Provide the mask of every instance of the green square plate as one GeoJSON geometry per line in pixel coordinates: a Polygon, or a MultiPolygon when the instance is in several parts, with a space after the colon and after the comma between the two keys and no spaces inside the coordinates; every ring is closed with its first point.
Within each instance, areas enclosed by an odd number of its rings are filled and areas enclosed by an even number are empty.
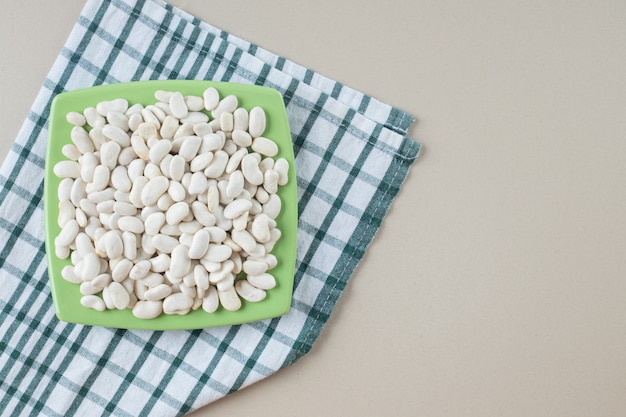
{"type": "Polygon", "coordinates": [[[294,278],[297,223],[297,207],[296,180],[293,151],[287,117],[282,97],[278,91],[265,87],[232,83],[223,83],[206,81],[167,80],[126,83],[93,87],[57,95],[52,104],[49,123],[49,138],[46,161],[44,192],[45,232],[49,277],[55,310],[59,319],[68,322],[117,328],[162,330],[177,329],[193,329],[245,323],[283,315],[290,309],[294,278]],[[151,320],[142,320],[133,316],[130,309],[122,310],[108,310],[101,312],[83,307],[80,303],[79,285],[68,282],[60,276],[62,268],[70,263],[70,259],[62,260],[55,256],[54,239],[60,231],[57,221],[58,215],[58,188],[60,181],[53,173],[53,166],[59,161],[66,159],[61,150],[62,146],[71,142],[70,133],[73,126],[66,121],[66,114],[71,111],[82,112],[86,107],[94,106],[101,101],[126,98],[130,105],[137,103],[150,104],[155,102],[154,94],[156,90],[180,91],[184,95],[202,95],[203,91],[210,86],[216,87],[222,97],[233,94],[237,96],[240,106],[249,110],[255,106],[261,106],[267,114],[267,127],[264,135],[278,143],[279,153],[275,158],[284,157],[289,163],[289,183],[278,190],[282,201],[282,210],[276,221],[282,235],[272,252],[278,259],[278,266],[271,271],[277,282],[277,286],[267,292],[267,296],[262,302],[252,303],[242,300],[242,308],[236,312],[227,311],[220,306],[215,313],[210,314],[200,309],[185,315],[163,315],[151,320]]]}

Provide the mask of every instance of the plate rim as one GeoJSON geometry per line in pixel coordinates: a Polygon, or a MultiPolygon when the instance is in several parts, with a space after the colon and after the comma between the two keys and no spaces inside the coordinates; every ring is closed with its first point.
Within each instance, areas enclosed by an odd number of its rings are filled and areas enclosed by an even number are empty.
{"type": "MultiPolygon", "coordinates": [[[[295,160],[286,109],[281,92],[270,87],[248,84],[201,80],[148,80],[95,86],[59,93],[53,98],[50,110],[44,174],[44,227],[48,277],[55,313],[60,320],[71,323],[126,329],[163,330],[187,330],[243,324],[282,316],[290,310],[292,304],[295,268],[297,233],[297,194],[295,170],[295,160]],[[243,309],[231,313],[220,307],[216,313],[207,313],[200,309],[181,316],[163,314],[156,319],[144,320],[133,317],[130,309],[99,312],[81,306],[79,293],[77,298],[83,314],[72,312],[60,302],[66,301],[66,295],[61,293],[65,285],[75,286],[77,293],[79,285],[67,282],[60,275],[60,267],[55,267],[56,263],[70,264],[69,260],[59,260],[54,252],[54,227],[60,229],[54,220],[51,204],[58,204],[58,194],[51,182],[60,181],[52,172],[53,165],[60,160],[53,157],[52,152],[58,153],[62,144],[71,143],[69,136],[64,142],[54,136],[59,129],[57,123],[66,123],[65,129],[70,131],[73,126],[65,120],[66,112],[59,107],[69,106],[64,102],[75,101],[72,106],[81,111],[88,107],[81,103],[88,99],[94,107],[97,102],[121,97],[127,98],[132,105],[135,96],[152,92],[151,100],[157,101],[152,95],[157,90],[177,91],[172,86],[179,86],[178,90],[193,90],[197,96],[210,86],[219,90],[221,98],[232,93],[245,102],[254,98],[248,96],[254,92],[266,95],[275,102],[276,108],[264,109],[268,115],[268,130],[273,131],[272,126],[278,129],[283,137],[279,141],[280,154],[273,158],[285,157],[289,162],[289,183],[280,189],[283,208],[279,217],[282,221],[280,249],[287,254],[279,267],[288,267],[291,272],[289,280],[281,277],[279,284],[289,295],[274,301],[266,314],[257,313],[252,317],[242,314],[246,306],[255,310],[260,309],[242,299],[243,309]],[[188,324],[186,318],[203,313],[207,320],[192,320],[188,324]],[[285,210],[285,194],[289,195],[290,210],[285,210]],[[126,96],[113,93],[126,89],[126,96]],[[100,319],[94,319],[94,313],[100,313],[100,319]],[[286,235],[286,225],[293,232],[286,235]],[[54,145],[59,145],[59,149],[53,150],[54,145]]],[[[276,288],[267,292],[269,299],[276,288]]],[[[253,106],[243,104],[249,110],[253,106]]],[[[263,306],[263,301],[254,304],[263,306]]]]}

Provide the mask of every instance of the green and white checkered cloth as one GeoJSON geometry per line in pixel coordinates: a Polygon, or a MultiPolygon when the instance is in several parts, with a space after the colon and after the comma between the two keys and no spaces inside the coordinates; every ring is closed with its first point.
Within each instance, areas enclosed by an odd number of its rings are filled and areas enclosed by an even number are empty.
{"type": "Polygon", "coordinates": [[[52,68],[0,172],[0,281],[0,414],[5,415],[115,415],[124,416],[181,415],[257,381],[289,365],[308,352],[319,335],[351,275],[369,245],[421,148],[405,135],[412,116],[213,27],[159,0],[89,0],[52,68]],[[43,174],[50,104],[55,94],[88,86],[148,79],[201,79],[265,85],[280,90],[286,103],[296,158],[299,211],[298,246],[293,304],[289,313],[279,318],[242,325],[191,331],[139,331],[85,326],[60,322],[54,314],[46,268],[43,228],[43,174]]]}

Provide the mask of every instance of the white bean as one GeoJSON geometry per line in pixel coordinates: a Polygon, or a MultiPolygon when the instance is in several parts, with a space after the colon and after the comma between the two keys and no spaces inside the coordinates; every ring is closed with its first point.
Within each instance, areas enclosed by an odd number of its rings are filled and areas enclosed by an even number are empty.
{"type": "Polygon", "coordinates": [[[213,133],[213,130],[209,124],[210,123],[198,123],[193,126],[193,131],[196,135],[200,137],[204,137],[206,135],[213,133]]]}
{"type": "Polygon", "coordinates": [[[262,274],[266,272],[268,268],[268,266],[265,262],[248,259],[243,264],[243,271],[248,275],[258,275],[262,274]]]}
{"type": "Polygon", "coordinates": [[[241,246],[243,250],[249,253],[255,250],[256,245],[256,241],[252,235],[248,231],[244,230],[238,231],[240,230],[231,230],[231,236],[234,242],[241,246]]]}
{"type": "Polygon", "coordinates": [[[76,178],[80,177],[80,166],[77,162],[73,161],[60,161],[55,164],[53,171],[56,176],[60,178],[76,178]]]}
{"type": "Polygon", "coordinates": [[[95,148],[92,140],[87,132],[83,127],[75,126],[71,131],[70,136],[77,149],[83,154],[87,153],[94,152],[95,148]]]}
{"type": "MultiPolygon", "coordinates": [[[[227,280],[232,280],[231,286],[234,281],[234,275],[232,274],[234,267],[234,262],[230,260],[226,260],[221,263],[219,269],[210,272],[209,277],[209,282],[214,285],[219,283],[226,279],[227,280]]],[[[229,285],[223,284],[222,288],[226,288],[224,287],[229,285]]]]}
{"type": "Polygon", "coordinates": [[[130,117],[132,114],[136,114],[141,112],[141,110],[145,107],[140,103],[136,103],[128,108],[124,113],[126,115],[130,117]]]}
{"type": "Polygon", "coordinates": [[[113,187],[119,191],[127,193],[131,191],[132,183],[128,175],[127,167],[121,165],[114,168],[110,176],[110,180],[113,187]]]}
{"type": "Polygon", "coordinates": [[[183,315],[188,313],[191,308],[193,304],[193,299],[182,293],[176,293],[170,295],[163,300],[163,312],[166,314],[178,314],[183,315]]]}
{"type": "Polygon", "coordinates": [[[173,94],[173,92],[169,91],[162,90],[158,90],[154,92],[154,97],[158,100],[162,102],[169,102],[171,97],[173,94]]]}
{"type": "Polygon", "coordinates": [[[225,132],[232,132],[234,127],[234,118],[232,113],[228,112],[222,112],[219,117],[221,130],[225,132]]]}
{"type": "Polygon", "coordinates": [[[234,200],[225,207],[223,213],[224,217],[228,219],[234,219],[238,217],[245,212],[249,211],[251,209],[252,205],[251,201],[246,199],[241,198],[234,200]]]}
{"type": "Polygon", "coordinates": [[[132,310],[133,315],[138,318],[143,319],[152,319],[157,317],[161,314],[163,310],[161,301],[145,301],[143,300],[136,303],[132,310]]]}
{"type": "Polygon", "coordinates": [[[80,303],[85,307],[93,309],[99,311],[104,311],[106,308],[104,301],[99,297],[95,295],[85,295],[81,297],[80,303]]]}
{"type": "Polygon", "coordinates": [[[172,275],[176,277],[182,277],[190,270],[191,264],[191,260],[189,256],[189,251],[187,247],[183,245],[177,245],[172,251],[171,258],[171,262],[169,270],[172,275]]]}
{"type": "Polygon", "coordinates": [[[217,151],[222,149],[224,145],[225,141],[225,137],[223,137],[217,133],[210,133],[202,136],[202,144],[200,149],[200,153],[204,152],[217,151]]]}
{"type": "Polygon", "coordinates": [[[244,177],[242,171],[238,170],[233,172],[230,176],[226,190],[226,195],[230,198],[234,198],[241,194],[244,189],[245,182],[244,177]]]}
{"type": "Polygon", "coordinates": [[[123,242],[120,235],[114,231],[108,231],[105,236],[105,245],[107,256],[111,259],[115,259],[121,256],[123,252],[123,242]]]}
{"type": "Polygon", "coordinates": [[[214,226],[216,222],[215,216],[210,213],[206,205],[197,201],[192,203],[191,208],[193,214],[195,218],[201,225],[206,226],[214,226]]]}
{"type": "MultiPolygon", "coordinates": [[[[199,230],[203,228],[203,225],[198,222],[197,220],[193,220],[191,221],[185,222],[181,222],[178,226],[180,230],[183,234],[188,234],[192,235],[199,230]]],[[[193,203],[197,203],[199,202],[195,202],[193,203]]]]}
{"type": "Polygon", "coordinates": [[[121,149],[118,159],[118,164],[123,166],[127,166],[136,158],[136,154],[132,148],[130,147],[126,147],[121,149]]]}
{"type": "Polygon", "coordinates": [[[273,275],[267,273],[263,273],[259,275],[248,275],[247,278],[248,282],[255,287],[260,289],[267,290],[273,289],[276,285],[276,281],[273,275]]]}
{"type": "Polygon", "coordinates": [[[61,276],[67,281],[75,284],[79,284],[82,283],[82,279],[75,274],[74,270],[74,266],[69,265],[65,265],[61,271],[61,276]]]}
{"type": "Polygon", "coordinates": [[[106,166],[108,169],[113,170],[117,164],[118,157],[121,151],[121,146],[117,142],[109,141],[102,144],[100,151],[100,156],[102,165],[106,166]]]}
{"type": "Polygon", "coordinates": [[[157,144],[150,148],[149,153],[149,158],[151,162],[155,164],[159,164],[162,159],[169,153],[172,147],[172,142],[166,139],[158,140],[157,144]]]}
{"type": "Polygon", "coordinates": [[[228,290],[234,287],[235,277],[233,273],[229,272],[225,273],[223,279],[219,280],[215,285],[218,291],[218,292],[228,290]]]}
{"type": "Polygon", "coordinates": [[[144,206],[149,206],[154,205],[162,194],[167,190],[169,185],[169,181],[166,177],[158,176],[158,177],[151,178],[143,188],[141,192],[141,201],[144,206]]]}
{"type": "Polygon", "coordinates": [[[124,99],[120,98],[121,99],[116,99],[108,101],[99,102],[96,106],[96,112],[102,116],[106,116],[107,113],[111,111],[116,111],[124,113],[128,110],[128,101],[124,99]]]}
{"type": "Polygon", "coordinates": [[[66,115],[66,119],[70,124],[81,127],[85,125],[86,123],[86,119],[81,113],[75,112],[70,112],[66,115]]]}
{"type": "Polygon", "coordinates": [[[129,232],[134,233],[144,233],[144,222],[139,218],[135,216],[124,216],[119,219],[118,224],[120,230],[129,232]]]}
{"type": "Polygon", "coordinates": [[[248,147],[252,144],[252,139],[251,135],[247,132],[243,130],[236,129],[232,132],[231,136],[234,143],[241,147],[247,148],[248,147]]]}
{"type": "Polygon", "coordinates": [[[174,181],[170,181],[168,191],[169,196],[171,197],[174,202],[180,202],[186,199],[186,191],[185,189],[180,182],[174,181]]]}
{"type": "Polygon", "coordinates": [[[145,299],[149,301],[156,301],[164,299],[172,293],[172,287],[166,284],[159,284],[147,290],[144,295],[145,299]]]}
{"type": "Polygon", "coordinates": [[[69,144],[65,145],[64,144],[62,148],[61,146],[61,152],[66,158],[71,160],[73,161],[77,161],[80,157],[82,154],[75,145],[69,144]]]}
{"type": "Polygon", "coordinates": [[[264,181],[263,186],[269,194],[275,194],[278,189],[278,180],[279,176],[278,172],[273,169],[270,169],[265,172],[264,177],[264,181]]]}
{"type": "Polygon", "coordinates": [[[280,158],[274,162],[274,170],[279,174],[278,181],[278,186],[285,186],[288,182],[288,175],[289,165],[288,161],[284,158],[280,158]]]}
{"type": "Polygon", "coordinates": [[[205,291],[205,294],[202,300],[202,308],[205,312],[210,313],[214,313],[219,306],[219,300],[216,288],[212,286],[205,291]]]}
{"type": "Polygon", "coordinates": [[[173,157],[174,156],[168,153],[163,158],[159,164],[159,167],[163,175],[171,179],[170,165],[173,157]]]}
{"type": "Polygon", "coordinates": [[[211,114],[214,119],[218,119],[221,113],[228,112],[232,113],[238,106],[238,98],[234,95],[228,95],[219,101],[217,107],[212,110],[211,114]]]}
{"type": "Polygon", "coordinates": [[[241,307],[241,301],[238,296],[234,286],[232,286],[226,290],[222,291],[217,291],[219,299],[223,307],[227,310],[232,311],[238,311],[241,307]]]}
{"type": "Polygon", "coordinates": [[[102,289],[109,285],[111,282],[112,278],[110,274],[106,273],[102,273],[97,276],[92,280],[90,281],[91,285],[95,288],[102,289]]]}
{"type": "Polygon", "coordinates": [[[239,280],[235,283],[235,288],[238,294],[244,299],[250,302],[257,302],[261,301],[266,298],[266,291],[262,289],[256,287],[252,285],[245,279],[239,280]]]}
{"type": "Polygon", "coordinates": [[[157,234],[166,221],[165,214],[161,212],[156,212],[147,216],[145,220],[144,228],[146,233],[153,236],[157,234]]]}
{"type": "Polygon", "coordinates": [[[167,115],[160,107],[153,105],[149,105],[145,107],[145,109],[150,111],[157,118],[160,123],[163,123],[167,115]]]}
{"type": "MultiPolygon", "coordinates": [[[[193,135],[194,131],[193,128],[193,124],[189,123],[185,123],[183,122],[178,129],[175,134],[174,137],[175,140],[179,138],[181,138],[193,135]]],[[[173,145],[173,151],[177,152],[178,148],[173,145]]]]}
{"type": "Polygon", "coordinates": [[[203,257],[208,250],[210,237],[208,232],[205,230],[200,230],[193,235],[193,239],[189,248],[188,254],[191,259],[199,259],[203,257]]]}
{"type": "Polygon", "coordinates": [[[82,295],[93,295],[98,293],[103,290],[102,289],[101,287],[97,287],[93,285],[90,281],[83,281],[80,285],[79,290],[82,295]]]}
{"type": "Polygon", "coordinates": [[[185,162],[190,162],[197,154],[199,149],[202,142],[202,138],[195,136],[186,136],[183,140],[178,151],[178,155],[184,158],[185,162]]]}
{"type": "Polygon", "coordinates": [[[55,244],[63,246],[69,246],[73,242],[77,235],[79,231],[79,226],[75,219],[71,219],[64,225],[59,234],[55,239],[55,244]]]}
{"type": "Polygon", "coordinates": [[[166,222],[171,225],[176,225],[181,222],[184,217],[189,213],[190,208],[188,204],[184,202],[177,202],[172,205],[168,210],[167,208],[166,217],[166,222]]]}
{"type": "Polygon", "coordinates": [[[211,246],[210,244],[206,253],[202,258],[212,262],[221,263],[229,258],[232,254],[232,250],[229,246],[221,244],[212,244],[211,246]]]}
{"type": "Polygon", "coordinates": [[[111,275],[112,279],[117,282],[121,282],[128,277],[130,272],[134,265],[132,261],[128,259],[120,259],[112,270],[111,275]]]}
{"type": "Polygon", "coordinates": [[[267,270],[271,270],[277,266],[277,259],[274,255],[270,254],[263,255],[265,256],[255,258],[253,257],[248,259],[266,263],[268,266],[267,270]]]}
{"type": "Polygon", "coordinates": [[[217,107],[220,100],[219,93],[215,88],[209,87],[203,92],[204,108],[210,111],[217,107]]]}
{"type": "Polygon", "coordinates": [[[171,94],[169,102],[170,108],[174,117],[181,119],[188,115],[188,109],[185,103],[183,95],[179,92],[175,92],[171,94]]]}
{"type": "Polygon", "coordinates": [[[233,112],[234,122],[234,129],[244,131],[248,131],[249,121],[249,114],[247,110],[243,107],[239,107],[233,112]]]}
{"type": "Polygon", "coordinates": [[[143,160],[149,160],[149,149],[145,140],[142,136],[133,134],[131,137],[131,145],[133,150],[137,156],[143,160]]]}
{"type": "Polygon", "coordinates": [[[112,188],[109,187],[101,191],[92,192],[87,194],[87,198],[94,203],[97,204],[104,201],[113,199],[115,192],[112,188]]]}
{"type": "Polygon", "coordinates": [[[268,202],[270,195],[263,187],[258,187],[255,196],[256,201],[261,204],[264,204],[268,202]]]}
{"type": "Polygon", "coordinates": [[[251,229],[250,230],[255,239],[260,243],[265,243],[269,241],[271,236],[270,229],[270,222],[271,218],[265,213],[262,213],[256,216],[251,225],[251,229]]]}
{"type": "Polygon", "coordinates": [[[141,279],[141,282],[149,288],[152,288],[163,283],[164,279],[163,274],[152,272],[141,279]]]}
{"type": "Polygon", "coordinates": [[[148,162],[145,167],[144,170],[144,176],[150,180],[151,180],[157,177],[163,177],[163,176],[162,172],[157,164],[150,162],[148,162]]]}
{"type": "Polygon", "coordinates": [[[127,116],[121,112],[115,111],[109,111],[106,116],[107,121],[111,124],[118,127],[124,131],[129,131],[129,126],[128,122],[129,120],[127,116]]]}
{"type": "Polygon", "coordinates": [[[81,273],[81,278],[85,281],[90,281],[96,277],[99,273],[100,268],[100,264],[98,256],[94,252],[90,252],[83,257],[81,273]]]}
{"type": "Polygon", "coordinates": [[[85,198],[83,198],[82,200],[81,198],[79,205],[82,210],[90,217],[96,217],[98,214],[97,208],[96,204],[92,202],[85,198]]]}
{"type": "Polygon", "coordinates": [[[170,256],[166,254],[162,253],[155,257],[149,259],[150,264],[151,262],[151,268],[153,272],[165,272],[170,268],[171,260],[170,256]]]}
{"type": "Polygon", "coordinates": [[[70,200],[71,196],[71,192],[74,181],[70,178],[65,178],[60,181],[60,182],[58,190],[58,197],[59,201],[68,200],[70,200]]]}
{"type": "Polygon", "coordinates": [[[185,104],[187,107],[189,111],[200,111],[204,110],[204,101],[202,97],[196,96],[185,96],[184,98],[185,104]]]}
{"type": "Polygon", "coordinates": [[[219,190],[215,184],[209,184],[207,192],[207,207],[210,213],[214,213],[218,209],[220,197],[219,190]]]}
{"type": "Polygon", "coordinates": [[[222,206],[218,206],[214,213],[213,213],[216,219],[216,226],[217,226],[225,231],[230,231],[232,228],[232,221],[231,219],[227,219],[223,214],[223,208],[222,206]]]}
{"type": "Polygon", "coordinates": [[[160,128],[160,122],[156,115],[153,112],[146,108],[144,108],[141,112],[142,118],[144,119],[145,123],[149,123],[155,127],[155,130],[160,128]]]}
{"type": "Polygon", "coordinates": [[[98,113],[95,107],[87,107],[83,112],[87,124],[93,127],[103,126],[105,123],[105,118],[98,113]]]}
{"type": "Polygon", "coordinates": [[[93,174],[93,182],[87,183],[86,188],[86,192],[90,193],[104,190],[108,186],[110,179],[110,169],[103,165],[99,165],[94,168],[93,174]]]}
{"type": "Polygon", "coordinates": [[[229,160],[225,169],[225,172],[229,174],[233,173],[234,171],[238,169],[240,164],[242,160],[248,153],[247,148],[241,148],[230,156],[229,160]]]}
{"type": "MultiPolygon", "coordinates": [[[[226,152],[229,156],[231,156],[239,149],[232,139],[226,139],[225,137],[225,142],[223,147],[222,150],[226,152]]],[[[220,131],[217,133],[220,133],[224,135],[224,132],[220,131]]]]}
{"type": "Polygon", "coordinates": [[[177,118],[171,115],[167,115],[163,121],[159,132],[162,138],[167,139],[172,139],[177,130],[179,126],[179,123],[177,118]]]}
{"type": "Polygon", "coordinates": [[[205,152],[207,153],[202,153],[198,155],[191,161],[190,166],[190,171],[196,173],[194,172],[203,171],[209,165],[213,158],[213,153],[209,152],[205,152]]]}
{"type": "Polygon", "coordinates": [[[267,202],[263,206],[263,212],[268,215],[272,219],[276,219],[280,213],[282,205],[281,199],[279,198],[277,194],[272,194],[269,198],[267,202]]]}
{"type": "Polygon", "coordinates": [[[170,236],[177,236],[175,237],[181,236],[182,232],[178,224],[165,224],[161,229],[161,233],[166,234],[170,236]]]}
{"type": "Polygon", "coordinates": [[[107,287],[112,300],[114,305],[116,309],[122,310],[128,307],[130,302],[130,298],[129,294],[126,290],[123,285],[117,282],[112,282],[107,287]]]}
{"type": "Polygon", "coordinates": [[[178,239],[164,234],[157,234],[152,238],[152,242],[155,248],[163,253],[171,254],[173,250],[179,243],[178,239]]]}
{"type": "MultiPolygon", "coordinates": [[[[112,210],[121,216],[132,216],[136,215],[138,210],[135,206],[128,202],[112,201],[112,210]]],[[[108,203],[110,202],[105,202],[108,203]]]]}
{"type": "Polygon", "coordinates": [[[62,200],[59,204],[59,214],[57,219],[58,225],[62,228],[71,220],[75,220],[75,214],[74,205],[68,200],[62,200]]]}
{"type": "Polygon", "coordinates": [[[76,207],[75,212],[75,218],[78,224],[81,228],[86,226],[87,224],[87,219],[86,215],[82,209],[76,207]]]}
{"type": "Polygon", "coordinates": [[[129,130],[133,132],[137,131],[138,128],[140,124],[144,122],[143,118],[140,111],[135,113],[130,114],[128,121],[129,129],[129,130]]]}
{"type": "Polygon", "coordinates": [[[263,174],[259,168],[259,164],[258,155],[252,154],[248,154],[242,159],[241,164],[241,169],[244,176],[247,181],[252,184],[257,185],[261,185],[264,180],[263,174]]]}
{"type": "Polygon", "coordinates": [[[260,136],[254,139],[251,146],[254,151],[259,153],[265,156],[273,157],[278,154],[278,147],[276,143],[270,139],[260,136]]]}
{"type": "Polygon", "coordinates": [[[116,142],[122,147],[126,147],[131,145],[130,137],[127,132],[123,130],[117,126],[111,125],[106,125],[102,127],[102,132],[106,138],[112,141],[116,142]]]}
{"type": "Polygon", "coordinates": [[[250,110],[249,116],[249,120],[248,131],[252,137],[256,138],[260,136],[264,133],[266,126],[266,118],[265,111],[260,107],[256,106],[250,110]]]}
{"type": "Polygon", "coordinates": [[[195,284],[198,288],[204,290],[208,290],[210,285],[209,280],[209,274],[205,267],[201,265],[195,265],[193,272],[193,276],[195,284]]]}
{"type": "Polygon", "coordinates": [[[80,206],[80,201],[86,197],[86,185],[85,181],[81,178],[77,178],[77,179],[73,181],[71,190],[70,191],[70,200],[74,206],[80,206]]]}
{"type": "Polygon", "coordinates": [[[99,165],[98,157],[93,153],[86,153],[80,157],[78,161],[80,165],[80,175],[83,180],[88,183],[93,181],[93,177],[95,168],[99,165]]]}

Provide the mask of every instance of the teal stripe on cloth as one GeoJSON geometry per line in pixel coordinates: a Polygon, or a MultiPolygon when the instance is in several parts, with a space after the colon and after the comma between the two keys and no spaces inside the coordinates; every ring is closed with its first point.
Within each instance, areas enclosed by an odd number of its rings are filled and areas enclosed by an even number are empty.
{"type": "Polygon", "coordinates": [[[339,298],[388,211],[420,151],[420,145],[405,136],[413,117],[405,112],[221,30],[159,0],[88,0],[42,87],[0,171],[0,275],[5,291],[0,294],[0,415],[92,415],[121,416],[182,415],[251,384],[291,364],[307,353],[318,339],[339,298]],[[295,283],[291,311],[282,317],[242,325],[190,331],[151,332],[84,326],[61,322],[55,317],[49,291],[43,240],[43,176],[48,116],[52,99],[61,92],[100,84],[163,78],[220,80],[269,86],[284,95],[296,157],[299,216],[295,283]]]}

